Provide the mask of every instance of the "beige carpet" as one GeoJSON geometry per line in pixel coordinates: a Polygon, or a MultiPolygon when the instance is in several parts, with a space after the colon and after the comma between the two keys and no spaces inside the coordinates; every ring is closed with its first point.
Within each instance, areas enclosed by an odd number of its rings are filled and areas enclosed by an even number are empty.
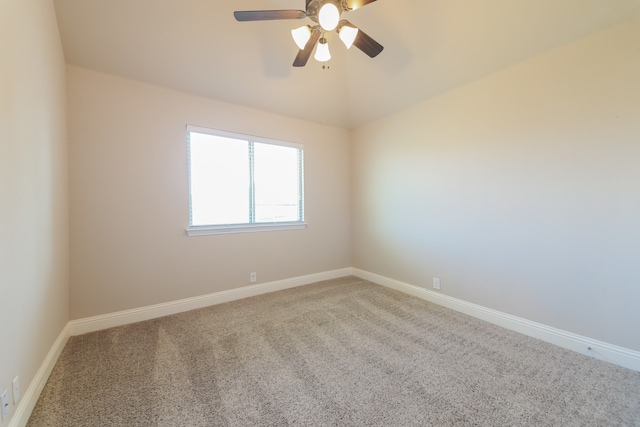
{"type": "Polygon", "coordinates": [[[415,425],[532,426],[640,426],[640,373],[597,361],[356,278],[350,277],[325,282],[72,338],[65,348],[30,419],[29,426],[411,426],[415,425]]]}

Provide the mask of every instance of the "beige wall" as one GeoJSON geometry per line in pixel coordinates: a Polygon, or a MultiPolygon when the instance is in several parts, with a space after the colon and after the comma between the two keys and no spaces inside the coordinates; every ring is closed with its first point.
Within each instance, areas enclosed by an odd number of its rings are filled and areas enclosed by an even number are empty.
{"type": "Polygon", "coordinates": [[[514,315],[635,350],[640,350],[640,162],[640,26],[638,22],[610,29],[525,62],[357,130],[354,134],[353,157],[353,266],[399,280],[431,289],[433,276],[441,278],[442,293],[514,315]]]}
{"type": "MultiPolygon", "coordinates": [[[[52,2],[40,0],[0,0],[0,321],[3,327],[0,342],[0,392],[10,388],[12,379],[18,374],[24,392],[56,339],[68,321],[68,263],[67,165],[65,95],[65,66],[52,2]]],[[[11,405],[11,416],[16,408],[11,405]]]]}
{"type": "Polygon", "coordinates": [[[326,271],[350,266],[349,135],[347,131],[322,126],[127,80],[68,65],[67,69],[71,187],[71,318],[75,319],[191,297],[249,285],[249,272],[256,272],[260,283],[326,271]],[[189,221],[185,124],[189,124],[302,143],[305,150],[305,216],[309,228],[300,230],[189,237],[184,236],[189,221]]]}

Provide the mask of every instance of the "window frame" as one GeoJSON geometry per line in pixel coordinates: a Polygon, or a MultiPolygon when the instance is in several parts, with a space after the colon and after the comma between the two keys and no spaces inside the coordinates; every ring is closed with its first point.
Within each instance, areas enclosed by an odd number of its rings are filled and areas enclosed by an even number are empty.
{"type": "MultiPolygon", "coordinates": [[[[305,184],[304,173],[304,146],[301,144],[257,136],[191,125],[186,125],[187,155],[188,181],[189,204],[188,208],[189,216],[189,225],[186,230],[186,236],[193,236],[238,233],[305,229],[307,226],[304,215],[305,193],[304,188],[305,184]],[[300,220],[295,221],[225,224],[199,225],[192,225],[192,205],[191,182],[191,154],[189,132],[198,133],[256,143],[266,144],[289,147],[300,150],[301,158],[299,164],[300,196],[300,204],[299,211],[300,220]]],[[[252,184],[251,191],[254,191],[252,184]]]]}

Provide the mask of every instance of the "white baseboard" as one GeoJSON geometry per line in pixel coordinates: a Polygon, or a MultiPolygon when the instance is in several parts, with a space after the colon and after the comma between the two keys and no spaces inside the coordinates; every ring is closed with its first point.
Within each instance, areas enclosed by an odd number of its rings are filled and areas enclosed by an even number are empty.
{"type": "Polygon", "coordinates": [[[76,320],[69,321],[70,335],[74,336],[96,331],[161,317],[255,296],[314,283],[319,281],[328,280],[351,275],[352,268],[345,268],[336,270],[248,286],[185,299],[128,310],[76,320]]]}
{"type": "Polygon", "coordinates": [[[582,354],[634,370],[640,371],[640,352],[621,347],[589,338],[514,316],[455,298],[420,287],[355,268],[351,270],[355,276],[408,294],[494,324],[582,354]]]}
{"type": "Polygon", "coordinates": [[[58,359],[70,336],[68,323],[60,333],[53,345],[49,351],[39,369],[23,395],[7,427],[25,427],[43,389],[58,359]]]}

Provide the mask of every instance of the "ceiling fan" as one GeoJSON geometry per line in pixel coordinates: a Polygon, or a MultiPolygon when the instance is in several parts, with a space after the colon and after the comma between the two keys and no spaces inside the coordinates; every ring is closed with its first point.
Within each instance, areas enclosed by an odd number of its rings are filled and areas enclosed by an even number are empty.
{"type": "Polygon", "coordinates": [[[273,10],[239,11],[234,12],[235,19],[240,22],[253,21],[298,19],[310,18],[316,25],[306,25],[292,30],[292,35],[297,45],[300,49],[293,63],[293,67],[301,67],[305,66],[315,47],[316,50],[315,59],[321,62],[327,61],[331,58],[325,33],[335,30],[348,49],[354,45],[370,57],[374,58],[383,50],[383,46],[347,20],[340,20],[342,13],[352,11],[376,1],[377,0],[306,0],[305,10],[273,10]]]}

